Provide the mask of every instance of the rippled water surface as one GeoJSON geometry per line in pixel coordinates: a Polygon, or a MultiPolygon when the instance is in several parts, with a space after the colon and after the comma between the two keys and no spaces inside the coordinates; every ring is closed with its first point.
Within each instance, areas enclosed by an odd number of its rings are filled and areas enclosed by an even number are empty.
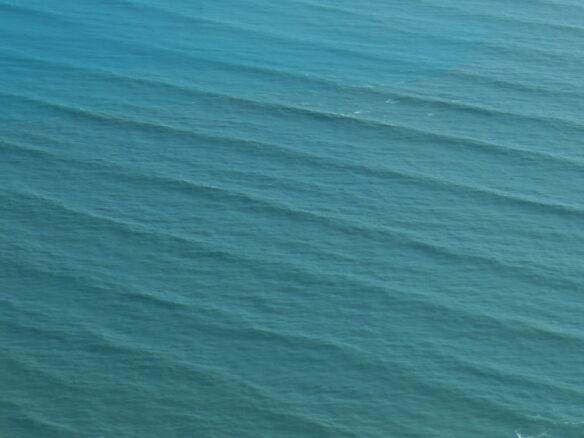
{"type": "Polygon", "coordinates": [[[584,433],[584,5],[580,1],[329,0],[0,0],[0,435],[12,438],[134,437],[267,438],[295,437],[414,438],[522,437],[581,438],[584,433]]]}

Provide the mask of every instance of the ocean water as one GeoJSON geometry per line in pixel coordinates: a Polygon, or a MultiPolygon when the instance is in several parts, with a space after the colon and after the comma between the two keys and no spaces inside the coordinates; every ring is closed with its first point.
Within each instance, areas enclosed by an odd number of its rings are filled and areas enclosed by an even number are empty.
{"type": "Polygon", "coordinates": [[[261,438],[307,437],[400,438],[582,438],[584,428],[584,3],[574,0],[360,0],[0,0],[0,436],[8,438],[128,437],[261,438]]]}

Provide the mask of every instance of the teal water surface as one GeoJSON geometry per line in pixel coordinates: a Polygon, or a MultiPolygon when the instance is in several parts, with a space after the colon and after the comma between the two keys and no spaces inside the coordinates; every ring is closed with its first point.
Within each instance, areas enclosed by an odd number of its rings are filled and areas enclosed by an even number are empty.
{"type": "Polygon", "coordinates": [[[584,4],[573,0],[467,0],[289,0],[0,0],[0,436],[13,438],[110,437],[282,438],[286,437],[431,438],[582,438],[584,427],[584,4]]]}

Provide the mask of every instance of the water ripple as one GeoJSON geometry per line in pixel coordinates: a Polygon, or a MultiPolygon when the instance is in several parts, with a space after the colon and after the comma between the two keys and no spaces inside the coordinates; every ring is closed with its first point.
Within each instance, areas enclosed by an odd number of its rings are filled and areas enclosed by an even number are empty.
{"type": "MultiPolygon", "coordinates": [[[[510,154],[515,155],[519,154],[537,159],[554,159],[564,163],[568,161],[572,165],[581,164],[574,160],[566,160],[561,156],[538,151],[531,151],[519,148],[505,146],[490,142],[446,134],[440,134],[415,128],[381,122],[344,115],[290,106],[283,106],[289,113],[329,121],[357,124],[356,128],[365,129],[383,129],[403,137],[413,133],[421,136],[420,141],[430,141],[446,146],[458,145],[496,152],[506,155],[510,154]]],[[[253,148],[271,148],[276,147],[289,153],[292,149],[271,143],[264,143],[249,139],[210,135],[165,124],[149,122],[91,110],[53,102],[33,97],[3,93],[0,94],[46,106],[79,117],[84,117],[98,121],[135,127],[144,130],[162,132],[209,141],[249,146],[253,148]]],[[[525,207],[543,209],[554,214],[569,215],[580,218],[584,212],[582,208],[557,202],[544,201],[522,195],[507,193],[496,189],[476,186],[466,183],[456,182],[426,174],[386,168],[373,170],[372,168],[348,163],[345,167],[366,169],[370,172],[380,172],[389,176],[396,176],[414,181],[421,181],[432,186],[474,192],[525,207]]],[[[236,98],[236,100],[267,110],[282,108],[282,105],[255,102],[246,99],[236,98]]],[[[323,159],[316,154],[294,149],[294,155],[310,158],[323,159]]],[[[326,155],[326,161],[338,163],[340,159],[326,155]]]]}

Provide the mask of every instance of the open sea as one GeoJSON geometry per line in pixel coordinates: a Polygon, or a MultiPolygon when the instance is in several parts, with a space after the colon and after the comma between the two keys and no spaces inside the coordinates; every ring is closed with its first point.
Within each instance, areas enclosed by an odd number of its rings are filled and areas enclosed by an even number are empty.
{"type": "Polygon", "coordinates": [[[584,2],[573,0],[0,0],[0,437],[15,438],[584,438],[584,2]]]}

